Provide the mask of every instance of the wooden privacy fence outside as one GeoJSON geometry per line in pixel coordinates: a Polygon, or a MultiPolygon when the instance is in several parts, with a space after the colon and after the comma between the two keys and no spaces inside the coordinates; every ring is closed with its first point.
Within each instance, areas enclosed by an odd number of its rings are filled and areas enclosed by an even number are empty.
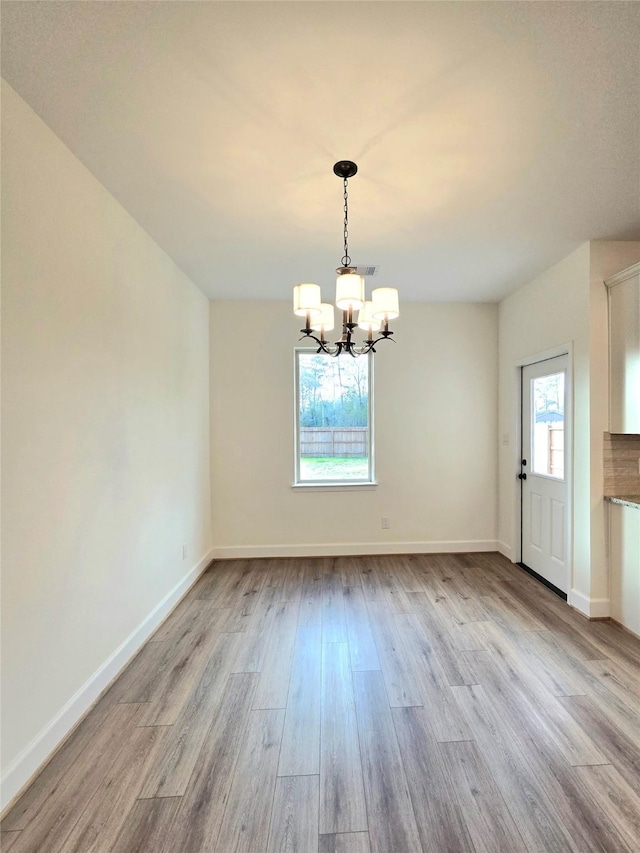
{"type": "Polygon", "coordinates": [[[551,476],[564,477],[564,423],[560,424],[549,424],[549,464],[548,469],[551,476]]]}
{"type": "Polygon", "coordinates": [[[360,427],[342,428],[336,427],[300,428],[300,456],[305,457],[366,457],[368,453],[368,427],[360,427]]]}

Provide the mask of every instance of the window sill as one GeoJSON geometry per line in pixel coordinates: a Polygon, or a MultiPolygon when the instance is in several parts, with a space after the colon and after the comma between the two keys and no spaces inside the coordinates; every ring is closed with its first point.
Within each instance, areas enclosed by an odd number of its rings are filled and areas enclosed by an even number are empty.
{"type": "Polygon", "coordinates": [[[291,487],[294,490],[298,490],[322,492],[330,492],[334,491],[338,492],[349,491],[376,490],[378,482],[350,483],[326,482],[328,483],[302,483],[292,484],[291,487]]]}

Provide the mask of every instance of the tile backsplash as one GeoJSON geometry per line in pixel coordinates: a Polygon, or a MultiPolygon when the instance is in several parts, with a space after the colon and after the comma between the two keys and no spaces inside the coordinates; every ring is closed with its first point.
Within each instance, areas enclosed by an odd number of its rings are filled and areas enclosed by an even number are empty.
{"type": "Polygon", "coordinates": [[[640,474],[639,470],[640,450],[640,435],[625,435],[604,433],[604,496],[623,496],[640,495],[640,474]]]}

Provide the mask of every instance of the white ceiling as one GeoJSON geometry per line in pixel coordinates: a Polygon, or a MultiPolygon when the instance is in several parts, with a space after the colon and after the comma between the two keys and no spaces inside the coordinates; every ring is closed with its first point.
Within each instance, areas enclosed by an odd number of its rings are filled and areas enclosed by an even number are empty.
{"type": "Polygon", "coordinates": [[[380,265],[373,283],[399,286],[402,300],[496,300],[544,270],[586,239],[640,239],[640,4],[609,2],[107,2],[2,2],[2,75],[206,294],[215,299],[289,299],[294,282],[317,281],[329,295],[341,254],[342,186],[331,170],[337,159],[354,159],[361,170],[350,183],[350,248],[354,263],[380,265]]]}

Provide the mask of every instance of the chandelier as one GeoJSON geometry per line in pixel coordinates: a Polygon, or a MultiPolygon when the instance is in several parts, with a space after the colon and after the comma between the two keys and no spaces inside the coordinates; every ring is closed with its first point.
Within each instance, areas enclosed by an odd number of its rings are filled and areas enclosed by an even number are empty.
{"type": "Polygon", "coordinates": [[[305,317],[305,328],[300,330],[304,338],[310,338],[318,344],[317,353],[323,352],[334,357],[346,352],[354,357],[376,351],[375,346],[379,341],[389,339],[393,333],[389,329],[389,321],[399,317],[398,293],[396,288],[382,287],[372,290],[371,300],[366,300],[364,279],[351,264],[348,246],[348,180],[357,173],[357,165],[350,161],[338,161],[333,168],[334,173],[343,180],[344,214],[343,232],[344,242],[344,254],[336,271],[337,275],[335,305],[342,313],[342,337],[334,343],[327,342],[326,334],[334,329],[334,308],[332,304],[321,302],[321,289],[317,284],[303,283],[295,285],[293,295],[293,311],[296,316],[305,317]],[[353,332],[358,327],[367,333],[366,340],[359,345],[353,338],[353,332]]]}

